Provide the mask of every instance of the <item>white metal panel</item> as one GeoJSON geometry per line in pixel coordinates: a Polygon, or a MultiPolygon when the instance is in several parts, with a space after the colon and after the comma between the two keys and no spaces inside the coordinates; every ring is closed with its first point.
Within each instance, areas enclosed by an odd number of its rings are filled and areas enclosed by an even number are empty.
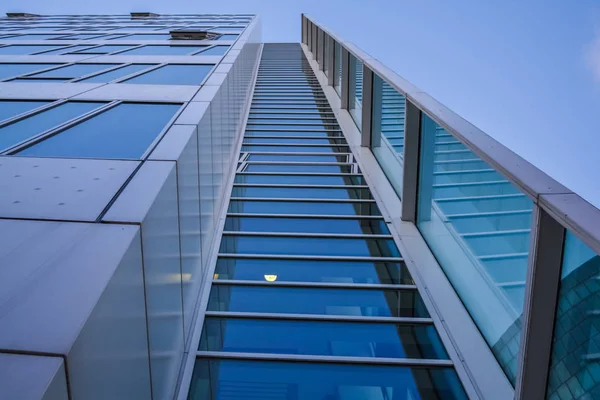
{"type": "Polygon", "coordinates": [[[4,354],[0,353],[0,398],[5,399],[34,400],[68,400],[66,380],[62,357],[49,357],[18,354],[4,354]]]}

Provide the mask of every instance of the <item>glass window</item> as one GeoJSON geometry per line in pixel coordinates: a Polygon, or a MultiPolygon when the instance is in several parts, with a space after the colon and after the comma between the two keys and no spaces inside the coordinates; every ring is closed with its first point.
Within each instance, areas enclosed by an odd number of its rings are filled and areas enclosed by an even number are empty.
{"type": "Polygon", "coordinates": [[[290,232],[313,233],[332,233],[355,234],[390,234],[383,219],[335,219],[287,218],[239,217],[227,217],[225,225],[225,231],[260,232],[290,232]]]}
{"type": "Polygon", "coordinates": [[[96,38],[100,38],[104,35],[100,34],[73,34],[75,35],[62,36],[57,38],[53,38],[53,39],[60,40],[82,40],[96,38]]]}
{"type": "Polygon", "coordinates": [[[119,54],[138,55],[187,55],[194,52],[202,49],[207,46],[179,46],[157,45],[147,45],[121,53],[119,54]]]}
{"type": "Polygon", "coordinates": [[[59,37],[62,35],[50,34],[25,34],[27,35],[16,36],[11,38],[11,40],[39,40],[54,39],[59,37]]]}
{"type": "Polygon", "coordinates": [[[232,41],[237,40],[237,39],[239,35],[233,34],[223,34],[225,35],[221,35],[217,40],[230,40],[232,41]]]}
{"type": "Polygon", "coordinates": [[[7,119],[34,109],[42,106],[49,103],[44,101],[0,101],[0,121],[7,119]]]}
{"type": "MultiPolygon", "coordinates": [[[[405,97],[399,93],[375,73],[373,85],[373,99],[372,130],[373,134],[372,149],[378,161],[399,197],[402,192],[403,170],[404,140],[405,113],[406,103],[405,97]]],[[[451,140],[452,145],[463,149],[462,144],[451,140]]],[[[444,142],[440,142],[440,150],[443,150],[444,142]]]]}
{"type": "Polygon", "coordinates": [[[347,145],[327,146],[302,146],[298,145],[292,146],[280,146],[258,145],[242,145],[242,151],[251,152],[274,152],[289,153],[304,152],[327,153],[346,153],[349,151],[347,145]]]}
{"type": "Polygon", "coordinates": [[[63,48],[65,46],[53,45],[8,45],[10,46],[0,47],[0,55],[27,55],[36,53],[48,50],[63,48]]]}
{"type": "Polygon", "coordinates": [[[341,92],[342,70],[342,49],[340,45],[335,41],[334,48],[334,88],[341,97],[341,92]]]}
{"type": "MultiPolygon", "coordinates": [[[[68,47],[60,46],[60,48],[42,53],[41,55],[45,55],[62,54],[81,50],[86,49],[91,47],[91,45],[75,45],[77,46],[72,46],[68,47]]],[[[58,47],[56,46],[51,46],[54,47],[58,47]]]]}
{"type": "Polygon", "coordinates": [[[256,361],[197,359],[188,396],[188,400],[216,400],[226,397],[233,400],[253,398],[260,399],[304,400],[327,399],[345,400],[370,399],[438,399],[451,400],[468,399],[453,368],[417,368],[371,365],[324,364],[256,361]]]}
{"type": "Polygon", "coordinates": [[[208,311],[231,312],[250,312],[288,314],[344,315],[351,316],[407,317],[414,318],[428,318],[429,314],[417,291],[413,290],[394,291],[390,290],[356,289],[335,289],[282,287],[241,286],[237,285],[233,286],[219,284],[212,287],[209,298],[208,311]]]}
{"type": "MultiPolygon", "coordinates": [[[[297,199],[301,198],[314,199],[373,199],[369,189],[353,188],[295,188],[275,187],[271,188],[267,187],[234,187],[232,191],[232,197],[280,198],[284,198],[297,199]]],[[[264,164],[267,166],[279,167],[279,165],[264,164]]],[[[296,167],[311,167],[309,166],[299,165],[296,167]]],[[[264,166],[254,164],[250,166],[264,166]]],[[[334,167],[339,169],[339,165],[334,167]]],[[[312,172],[312,170],[307,171],[312,172]]]]}
{"type": "Polygon", "coordinates": [[[220,56],[224,55],[226,53],[230,46],[214,46],[195,55],[203,55],[220,56]]]}
{"type": "Polygon", "coordinates": [[[520,319],[523,309],[527,262],[529,251],[532,201],[464,146],[458,149],[444,150],[444,146],[449,143],[459,143],[456,139],[423,113],[421,124],[421,143],[418,203],[418,227],[460,297],[510,379],[514,383],[516,371],[516,359],[514,351],[518,350],[518,343],[520,332],[520,319]],[[515,335],[516,347],[510,351],[499,351],[505,335],[515,335]],[[471,164],[464,164],[466,160],[477,160],[480,164],[475,170],[471,164]],[[438,165],[444,165],[450,169],[439,169],[438,165]]]}
{"type": "Polygon", "coordinates": [[[360,357],[379,358],[448,359],[448,355],[433,325],[418,325],[404,324],[329,322],[304,321],[207,318],[204,323],[199,350],[206,351],[240,352],[360,357]]]}
{"type": "Polygon", "coordinates": [[[130,35],[117,38],[113,39],[114,40],[129,40],[133,41],[142,40],[169,40],[172,36],[168,34],[132,34],[134,35],[130,35]]]}
{"type": "MultiPolygon", "coordinates": [[[[287,202],[265,201],[242,201],[236,200],[230,202],[229,212],[242,213],[281,214],[304,214],[327,215],[380,215],[379,211],[375,203],[356,203],[346,202],[342,203],[328,202],[287,202]]],[[[318,181],[313,177],[308,177],[313,181],[318,181]]]]}
{"type": "Polygon", "coordinates": [[[20,152],[19,155],[48,157],[81,158],[115,158],[138,159],[142,156],[179,109],[181,105],[169,104],[152,104],[122,103],[41,142],[20,152]]]}
{"type": "Polygon", "coordinates": [[[349,58],[350,65],[349,66],[349,111],[360,131],[362,128],[361,124],[362,118],[362,95],[363,73],[363,63],[352,55],[350,53],[349,58]]]}
{"type": "Polygon", "coordinates": [[[74,51],[73,54],[104,54],[116,52],[121,50],[128,49],[132,47],[131,45],[105,45],[92,48],[74,51]]]}
{"type": "Polygon", "coordinates": [[[79,81],[77,82],[98,83],[107,83],[112,81],[129,75],[143,70],[153,66],[153,64],[134,64],[122,67],[115,70],[110,71],[85,79],[79,81]]]}
{"type": "Polygon", "coordinates": [[[66,78],[71,79],[91,74],[99,71],[118,66],[120,64],[73,64],[60,68],[38,74],[32,75],[32,77],[39,78],[66,78]]]}
{"type": "Polygon", "coordinates": [[[173,64],[171,65],[167,65],[127,80],[123,83],[148,84],[160,84],[183,85],[200,85],[215,65],[177,65],[173,64]]]}
{"type": "MultiPolygon", "coordinates": [[[[551,399],[575,399],[596,398],[598,394],[598,382],[600,382],[600,364],[598,358],[600,351],[600,327],[598,323],[598,303],[600,292],[600,257],[572,233],[567,231],[565,242],[560,287],[556,317],[550,370],[546,398],[551,399]]],[[[515,341],[515,337],[506,337],[506,348],[515,341]]]]}
{"type": "Polygon", "coordinates": [[[292,282],[322,282],[384,284],[414,284],[412,279],[404,263],[353,261],[328,261],[316,260],[306,261],[302,260],[270,259],[255,259],[220,257],[217,262],[214,279],[223,280],[242,280],[292,282]]]}
{"type": "Polygon", "coordinates": [[[5,79],[10,77],[22,75],[30,73],[36,71],[58,66],[62,64],[8,64],[4,63],[0,65],[0,79],[5,79]]]}
{"type": "Polygon", "coordinates": [[[324,74],[327,76],[329,75],[329,68],[328,64],[329,56],[329,35],[328,35],[324,32],[323,33],[322,32],[324,45],[323,50],[323,63],[322,61],[324,74]]]}
{"type": "Polygon", "coordinates": [[[53,128],[94,109],[104,104],[102,103],[80,102],[68,102],[27,118],[8,125],[0,129],[0,149],[6,149],[48,130],[53,128]]]}
{"type": "Polygon", "coordinates": [[[262,174],[258,175],[246,174],[238,174],[235,178],[235,183],[247,183],[270,184],[309,184],[332,185],[361,185],[366,184],[364,178],[359,175],[304,175],[274,175],[262,174]]]}

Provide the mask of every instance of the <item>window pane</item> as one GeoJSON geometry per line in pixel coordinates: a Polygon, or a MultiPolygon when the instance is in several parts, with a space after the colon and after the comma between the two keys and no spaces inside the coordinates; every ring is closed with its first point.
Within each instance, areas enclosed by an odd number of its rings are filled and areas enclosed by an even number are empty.
{"type": "Polygon", "coordinates": [[[11,40],[38,40],[53,39],[61,36],[62,35],[42,34],[29,34],[25,35],[13,37],[12,36],[11,40]]]}
{"type": "Polygon", "coordinates": [[[301,218],[266,218],[244,217],[227,217],[225,225],[225,231],[260,232],[291,232],[314,233],[332,233],[355,234],[389,234],[385,221],[382,219],[329,219],[323,218],[319,219],[301,218]]]}
{"type": "Polygon", "coordinates": [[[268,278],[283,282],[322,282],[355,283],[409,284],[414,283],[404,263],[380,262],[344,261],[316,261],[259,259],[227,258],[220,257],[217,262],[214,279],[227,280],[243,280],[264,281],[268,278]]]}
{"type": "Polygon", "coordinates": [[[125,83],[148,84],[161,84],[184,85],[200,85],[205,78],[215,65],[167,65],[157,69],[135,77],[123,82],[125,83]]]}
{"type": "Polygon", "coordinates": [[[112,39],[117,41],[120,40],[129,40],[133,41],[140,40],[169,40],[172,36],[168,34],[134,34],[128,36],[112,39]]]}
{"type": "Polygon", "coordinates": [[[303,400],[329,399],[344,400],[380,399],[439,399],[450,400],[467,399],[456,374],[452,368],[415,368],[371,365],[323,364],[255,361],[198,359],[195,365],[188,400],[214,400],[226,398],[232,400],[253,398],[258,399],[303,400]]]}
{"type": "Polygon", "coordinates": [[[138,55],[186,55],[199,50],[207,46],[165,46],[155,45],[157,46],[148,45],[121,53],[119,54],[138,55]]]}
{"type": "Polygon", "coordinates": [[[74,54],[105,54],[114,52],[130,48],[133,46],[129,45],[102,45],[104,46],[100,46],[93,48],[92,48],[85,50],[79,50],[74,52],[74,54]]]}
{"type": "Polygon", "coordinates": [[[423,113],[421,124],[421,146],[419,182],[418,227],[460,297],[492,349],[510,380],[514,383],[517,369],[515,351],[503,351],[504,335],[515,336],[517,350],[521,326],[519,322],[523,309],[527,263],[529,251],[532,201],[452,136],[423,113]],[[447,151],[447,144],[460,145],[447,151]],[[472,160],[476,160],[479,164],[473,169],[472,160]],[[443,165],[451,169],[439,169],[438,165],[443,165]]]}
{"type": "Polygon", "coordinates": [[[48,157],[99,158],[119,158],[136,159],[140,158],[179,109],[181,105],[165,104],[137,104],[123,103],[22,151],[19,155],[48,157]]]}
{"type": "Polygon", "coordinates": [[[11,45],[4,47],[0,47],[0,54],[5,55],[26,55],[47,50],[57,49],[65,46],[51,45],[11,45]]]}
{"type": "Polygon", "coordinates": [[[5,79],[9,77],[17,76],[30,73],[36,71],[58,66],[62,64],[0,64],[0,79],[5,79]]]}
{"type": "Polygon", "coordinates": [[[304,214],[327,215],[380,215],[379,211],[375,203],[360,203],[310,202],[286,202],[264,201],[239,201],[235,200],[230,202],[229,212],[244,213],[279,214],[304,214]]]}
{"type": "Polygon", "coordinates": [[[341,60],[342,56],[342,49],[340,45],[335,41],[334,61],[334,88],[341,97],[341,92],[342,70],[342,64],[341,60]]]}
{"type": "Polygon", "coordinates": [[[134,73],[148,68],[154,66],[151,64],[133,64],[114,70],[107,72],[85,79],[79,81],[77,82],[100,83],[106,83],[134,73]]]}
{"type": "Polygon", "coordinates": [[[205,50],[198,54],[196,55],[204,55],[221,56],[225,54],[229,48],[229,46],[216,46],[205,50]]]}
{"type": "Polygon", "coordinates": [[[239,35],[233,34],[225,34],[221,36],[216,40],[222,41],[220,40],[229,40],[233,41],[237,39],[239,35]]]}
{"type": "Polygon", "coordinates": [[[25,119],[14,123],[0,129],[0,149],[5,149],[57,126],[92,110],[104,104],[102,103],[74,102],[68,102],[25,119]]]}
{"type": "Polygon", "coordinates": [[[253,197],[276,198],[306,198],[329,199],[371,199],[372,195],[368,189],[336,188],[285,188],[277,187],[273,188],[263,187],[234,187],[232,191],[232,197],[253,197]]]}
{"type": "Polygon", "coordinates": [[[417,291],[412,290],[398,291],[387,290],[343,289],[325,289],[282,287],[274,287],[213,285],[209,298],[208,311],[233,312],[246,312],[337,315],[358,316],[403,317],[428,318],[429,315],[417,291]]]}
{"type": "Polygon", "coordinates": [[[20,114],[34,109],[43,105],[48,104],[48,102],[42,101],[0,101],[0,121],[13,117],[20,114]]]}
{"type": "Polygon", "coordinates": [[[276,184],[306,184],[339,185],[361,185],[366,184],[363,177],[358,175],[336,176],[335,175],[329,176],[325,175],[321,176],[299,175],[242,175],[238,174],[235,178],[235,183],[253,183],[276,184]]]}
{"type": "Polygon", "coordinates": [[[291,354],[337,356],[427,359],[449,359],[433,325],[401,325],[378,323],[318,322],[306,321],[267,320],[207,318],[204,323],[199,350],[204,351],[242,352],[280,354],[291,354]]]}
{"type": "MultiPolygon", "coordinates": [[[[598,301],[600,293],[600,285],[598,279],[600,275],[600,257],[573,234],[567,231],[564,249],[560,288],[556,316],[550,371],[546,399],[565,398],[565,392],[571,398],[598,398],[598,380],[600,369],[598,355],[600,351],[600,328],[598,324],[598,301]]],[[[514,338],[506,337],[508,347],[514,342],[514,338]]]]}
{"type": "MultiPolygon", "coordinates": [[[[61,54],[73,52],[80,50],[82,50],[90,47],[90,45],[78,45],[74,46],[68,47],[61,46],[61,48],[55,50],[49,51],[42,53],[44,55],[61,54]]],[[[54,47],[58,47],[56,46],[51,46],[54,47]]]]}
{"type": "Polygon", "coordinates": [[[363,72],[363,63],[352,55],[350,55],[349,60],[350,64],[349,69],[349,111],[360,131],[362,128],[361,124],[362,118],[362,94],[363,72]]]}
{"type": "Polygon", "coordinates": [[[99,71],[118,66],[120,64],[75,64],[33,75],[31,77],[40,78],[76,78],[82,76],[88,75],[99,71]]]}
{"type": "Polygon", "coordinates": [[[346,146],[297,146],[279,146],[257,145],[242,145],[242,151],[251,152],[279,152],[283,153],[298,152],[307,152],[330,153],[347,153],[350,149],[346,146]]]}

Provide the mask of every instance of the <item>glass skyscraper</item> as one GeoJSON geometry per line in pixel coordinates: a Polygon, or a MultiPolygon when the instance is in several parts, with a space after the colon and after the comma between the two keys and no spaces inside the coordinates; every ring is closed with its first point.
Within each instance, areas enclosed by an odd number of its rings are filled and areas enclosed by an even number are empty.
{"type": "Polygon", "coordinates": [[[318,400],[512,399],[591,399],[600,396],[600,229],[600,211],[312,18],[302,15],[300,43],[262,43],[257,15],[162,15],[138,11],[130,15],[48,16],[13,12],[0,22],[0,399],[255,399],[318,400]]]}

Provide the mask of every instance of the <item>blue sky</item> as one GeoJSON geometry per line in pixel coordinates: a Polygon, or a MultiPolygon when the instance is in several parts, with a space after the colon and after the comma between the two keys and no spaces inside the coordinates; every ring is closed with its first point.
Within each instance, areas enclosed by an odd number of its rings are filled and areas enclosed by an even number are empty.
{"type": "Polygon", "coordinates": [[[261,15],[264,41],[300,41],[300,13],[311,15],[345,38],[351,41],[413,83],[595,205],[600,208],[600,182],[597,178],[600,166],[600,2],[588,0],[513,0],[493,1],[471,0],[371,0],[367,1],[317,0],[294,1],[254,0],[185,1],[181,0],[119,0],[92,1],[3,0],[0,11],[24,11],[48,14],[71,13],[127,13],[131,11],[151,11],[161,13],[256,13],[261,15]]]}

